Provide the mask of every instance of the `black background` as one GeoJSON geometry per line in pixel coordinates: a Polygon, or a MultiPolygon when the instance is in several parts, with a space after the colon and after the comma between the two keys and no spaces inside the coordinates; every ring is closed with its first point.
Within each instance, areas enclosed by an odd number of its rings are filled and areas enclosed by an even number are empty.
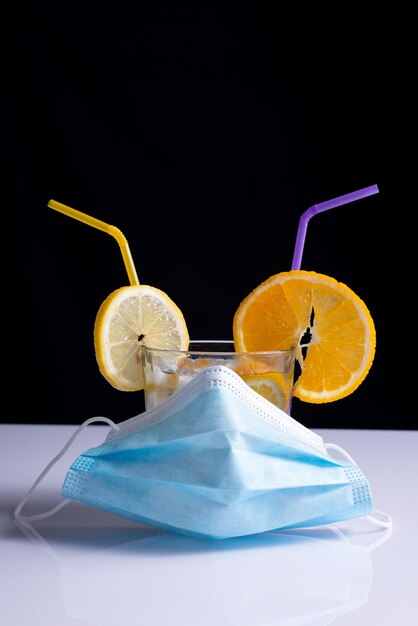
{"type": "Polygon", "coordinates": [[[314,217],[309,224],[301,268],[325,273],[348,285],[365,301],[376,324],[377,353],[368,377],[350,397],[333,403],[314,405],[294,401],[293,415],[309,427],[413,428],[412,337],[414,326],[407,273],[412,263],[411,245],[413,237],[393,174],[401,153],[397,146],[402,122],[399,62],[391,43],[397,28],[395,17],[367,3],[311,2],[270,8],[278,4],[172,6],[113,3],[99,8],[85,4],[13,1],[2,5],[2,205],[3,211],[2,342],[3,382],[1,416],[2,422],[79,423],[90,416],[105,415],[119,421],[143,411],[143,394],[115,391],[99,373],[93,347],[93,325],[99,305],[111,291],[129,282],[115,239],[46,207],[51,198],[119,227],[128,240],[140,281],[164,290],[184,312],[191,338],[232,338],[232,317],[242,298],[270,275],[290,269],[299,217],[311,205],[377,183],[379,194],[314,217]]]}

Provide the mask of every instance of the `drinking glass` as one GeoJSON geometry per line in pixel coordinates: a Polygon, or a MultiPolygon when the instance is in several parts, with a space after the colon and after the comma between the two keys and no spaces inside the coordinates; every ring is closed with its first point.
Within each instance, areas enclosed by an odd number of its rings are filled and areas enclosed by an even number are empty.
{"type": "Polygon", "coordinates": [[[291,403],[295,371],[295,349],[249,352],[235,352],[233,340],[191,340],[188,350],[172,350],[152,348],[144,346],[141,347],[144,379],[145,409],[150,409],[162,404],[174,393],[181,388],[206,367],[221,365],[229,368],[239,374],[248,385],[279,408],[289,414],[291,403]]]}

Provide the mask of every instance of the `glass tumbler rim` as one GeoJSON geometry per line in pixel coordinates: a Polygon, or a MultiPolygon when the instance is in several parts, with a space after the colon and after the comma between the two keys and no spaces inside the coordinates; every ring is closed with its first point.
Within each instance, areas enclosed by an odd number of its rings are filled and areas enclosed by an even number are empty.
{"type": "Polygon", "coordinates": [[[234,347],[234,340],[214,340],[198,339],[198,340],[189,340],[189,348],[184,350],[171,348],[155,348],[148,346],[142,344],[141,349],[156,352],[163,354],[173,353],[177,353],[185,355],[189,354],[196,355],[214,355],[221,356],[223,355],[230,356],[231,354],[244,356],[253,355],[265,356],[282,355],[286,354],[295,356],[296,350],[294,347],[290,348],[274,350],[252,350],[248,351],[222,350],[198,349],[199,350],[194,349],[194,345],[207,345],[208,347],[216,345],[223,345],[231,347],[234,347]]]}

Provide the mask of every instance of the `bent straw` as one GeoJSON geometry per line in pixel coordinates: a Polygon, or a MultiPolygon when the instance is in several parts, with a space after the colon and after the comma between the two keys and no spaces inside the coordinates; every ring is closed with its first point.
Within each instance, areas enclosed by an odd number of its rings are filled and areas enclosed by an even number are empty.
{"type": "Polygon", "coordinates": [[[117,227],[108,224],[104,222],[72,208],[52,199],[48,203],[48,207],[58,211],[73,218],[93,227],[103,231],[113,236],[119,245],[127,272],[129,279],[131,285],[140,285],[127,240],[121,231],[117,227]]]}
{"type": "Polygon", "coordinates": [[[352,192],[310,207],[301,215],[298,227],[297,235],[291,269],[296,270],[300,269],[308,222],[310,218],[318,213],[361,199],[379,192],[377,185],[373,185],[354,192],[352,192]]]}

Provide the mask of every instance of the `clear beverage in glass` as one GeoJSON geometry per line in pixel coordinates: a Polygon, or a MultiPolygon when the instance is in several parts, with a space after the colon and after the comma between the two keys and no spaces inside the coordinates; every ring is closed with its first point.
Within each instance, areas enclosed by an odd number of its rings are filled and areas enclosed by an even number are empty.
{"type": "Polygon", "coordinates": [[[290,414],[295,368],[295,349],[285,350],[250,352],[235,352],[233,340],[195,340],[190,342],[188,350],[181,351],[152,348],[141,346],[144,381],[145,405],[146,410],[159,406],[206,367],[220,365],[230,368],[240,375],[247,384],[286,413],[290,414]]]}

